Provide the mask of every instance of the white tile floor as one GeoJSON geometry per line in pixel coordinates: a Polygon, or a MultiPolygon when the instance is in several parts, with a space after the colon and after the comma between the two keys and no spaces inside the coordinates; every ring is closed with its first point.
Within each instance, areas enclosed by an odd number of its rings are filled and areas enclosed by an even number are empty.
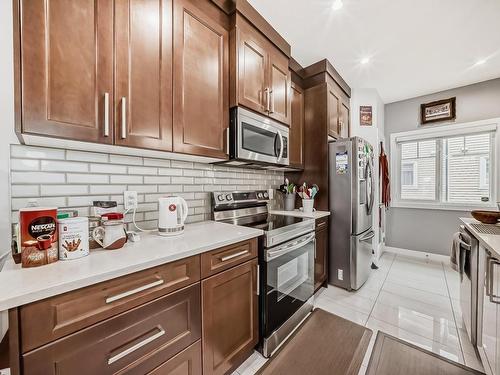
{"type": "MultiPolygon", "coordinates": [[[[315,298],[315,306],[370,328],[374,332],[359,374],[364,374],[368,364],[377,331],[380,330],[455,361],[477,369],[482,370],[482,366],[476,357],[474,349],[468,338],[463,326],[459,302],[459,275],[449,267],[442,257],[417,253],[409,255],[386,251],[380,259],[380,266],[378,270],[373,270],[369,279],[361,289],[355,292],[348,292],[342,289],[330,286],[315,298]]],[[[256,352],[241,365],[233,375],[252,375],[267,361],[256,352]]]]}

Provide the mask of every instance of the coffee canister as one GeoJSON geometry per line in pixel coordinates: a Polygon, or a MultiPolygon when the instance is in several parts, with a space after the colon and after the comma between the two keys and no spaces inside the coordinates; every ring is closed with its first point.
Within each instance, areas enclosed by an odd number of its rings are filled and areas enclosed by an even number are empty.
{"type": "Polygon", "coordinates": [[[88,218],[84,217],[76,217],[72,218],[62,219],[58,221],[59,239],[59,260],[68,260],[80,258],[89,255],[89,225],[88,218]]]}

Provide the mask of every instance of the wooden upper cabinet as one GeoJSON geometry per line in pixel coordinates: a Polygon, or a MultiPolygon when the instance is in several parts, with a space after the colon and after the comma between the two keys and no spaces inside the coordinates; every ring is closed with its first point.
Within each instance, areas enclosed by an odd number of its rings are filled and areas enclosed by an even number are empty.
{"type": "Polygon", "coordinates": [[[270,53],[269,66],[269,72],[270,76],[269,80],[270,94],[269,116],[279,121],[289,125],[290,123],[291,101],[290,93],[291,89],[291,75],[288,68],[289,63],[289,59],[279,51],[273,51],[270,53]]]}
{"type": "Polygon", "coordinates": [[[267,114],[267,63],[267,53],[259,42],[250,31],[244,28],[238,31],[238,81],[238,102],[233,105],[242,105],[248,108],[263,114],[267,114]]]}
{"type": "Polygon", "coordinates": [[[21,21],[20,40],[22,87],[21,132],[102,143],[113,143],[112,129],[113,115],[112,111],[113,87],[113,3],[109,1],[21,0],[21,21]],[[105,127],[106,122],[110,127],[105,127]]]}
{"type": "Polygon", "coordinates": [[[115,0],[115,106],[115,143],[119,145],[147,148],[166,151],[172,151],[172,0],[115,0]]]}
{"type": "Polygon", "coordinates": [[[173,151],[219,158],[227,158],[224,141],[224,134],[229,122],[229,24],[227,16],[214,5],[207,1],[181,0],[174,0],[174,60],[173,78],[174,82],[173,101],[174,105],[173,122],[173,151]]]}
{"type": "Polygon", "coordinates": [[[332,87],[328,86],[327,100],[328,114],[328,134],[335,138],[339,138],[340,106],[341,100],[340,96],[332,87]]]}
{"type": "Polygon", "coordinates": [[[203,353],[203,375],[223,375],[240,364],[254,348],[258,341],[258,306],[257,283],[257,258],[245,263],[222,272],[202,281],[202,316],[203,326],[202,331],[203,353]]]}
{"type": "Polygon", "coordinates": [[[236,14],[234,19],[235,27],[231,33],[231,56],[235,56],[231,61],[231,107],[240,105],[270,117],[287,125],[290,125],[291,99],[291,76],[289,72],[289,58],[268,40],[262,34],[240,15],[236,14]]]}
{"type": "Polygon", "coordinates": [[[290,165],[294,167],[303,167],[304,161],[304,93],[301,87],[292,82],[291,89],[291,116],[289,140],[289,157],[290,165]]]}

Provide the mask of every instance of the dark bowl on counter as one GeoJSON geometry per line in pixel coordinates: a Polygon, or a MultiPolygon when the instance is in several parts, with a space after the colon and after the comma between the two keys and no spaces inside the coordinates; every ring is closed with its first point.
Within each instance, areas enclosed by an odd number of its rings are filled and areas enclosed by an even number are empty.
{"type": "Polygon", "coordinates": [[[491,211],[475,210],[471,212],[471,214],[475,219],[485,224],[496,224],[500,219],[500,211],[491,211]]]}

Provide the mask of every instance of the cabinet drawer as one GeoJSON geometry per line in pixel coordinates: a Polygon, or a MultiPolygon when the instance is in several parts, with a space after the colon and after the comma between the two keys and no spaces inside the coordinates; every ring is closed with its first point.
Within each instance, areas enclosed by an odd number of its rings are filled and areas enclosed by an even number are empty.
{"type": "Polygon", "coordinates": [[[40,301],[21,307],[20,311],[21,323],[22,349],[24,353],[49,342],[67,335],[166,294],[200,280],[200,261],[199,256],[195,256],[101,283],[40,301]]]}
{"type": "Polygon", "coordinates": [[[257,239],[253,239],[251,240],[241,242],[208,252],[201,255],[201,272],[202,278],[210,276],[234,266],[245,262],[256,257],[258,253],[257,244],[257,239]]]}
{"type": "Polygon", "coordinates": [[[201,339],[189,347],[159,366],[148,374],[151,375],[163,375],[167,374],[180,375],[202,375],[201,344],[201,339]]]}
{"type": "Polygon", "coordinates": [[[196,284],[150,302],[35,350],[23,355],[24,372],[31,375],[68,374],[113,374],[125,372],[129,374],[144,374],[155,369],[164,362],[201,338],[200,291],[200,283],[196,284]]]}
{"type": "Polygon", "coordinates": [[[329,228],[328,227],[328,217],[324,217],[316,220],[316,225],[315,230],[317,231],[325,229],[329,228]]]}

